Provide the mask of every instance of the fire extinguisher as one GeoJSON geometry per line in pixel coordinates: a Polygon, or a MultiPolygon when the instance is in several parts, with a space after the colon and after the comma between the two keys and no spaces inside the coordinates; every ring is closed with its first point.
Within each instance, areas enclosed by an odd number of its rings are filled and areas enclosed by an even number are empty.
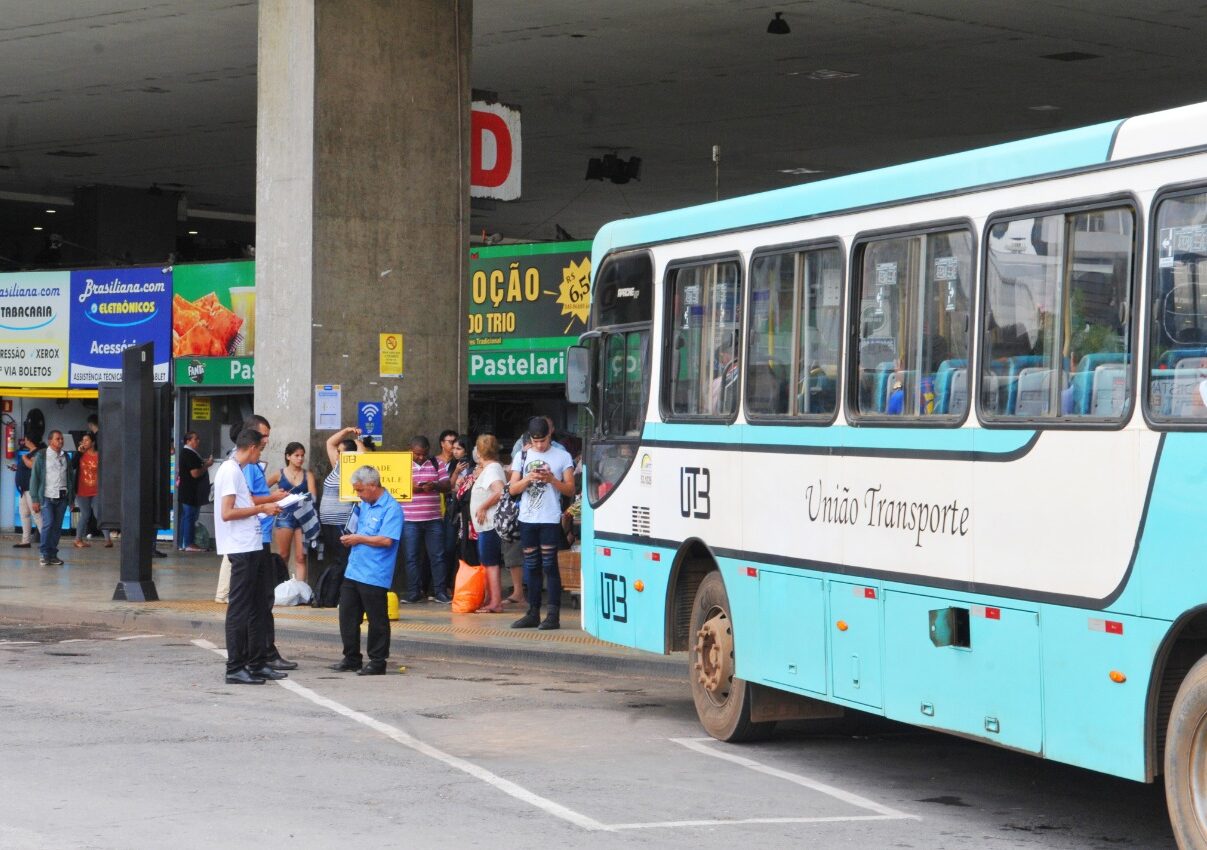
{"type": "Polygon", "coordinates": [[[10,421],[4,425],[4,450],[6,459],[13,459],[16,455],[17,448],[16,435],[16,426],[14,422],[10,421]]]}

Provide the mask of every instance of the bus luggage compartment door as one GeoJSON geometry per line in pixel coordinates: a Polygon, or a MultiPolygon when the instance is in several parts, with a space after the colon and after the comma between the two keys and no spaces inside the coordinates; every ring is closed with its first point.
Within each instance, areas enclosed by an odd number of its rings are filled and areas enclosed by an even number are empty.
{"type": "Polygon", "coordinates": [[[881,677],[881,626],[880,595],[876,587],[831,581],[829,585],[831,656],[831,665],[834,696],[877,708],[881,707],[882,696],[881,677]]]}
{"type": "Polygon", "coordinates": [[[884,704],[886,716],[915,724],[954,731],[1025,751],[1042,752],[1041,688],[1038,613],[983,605],[888,590],[884,598],[885,614],[884,704]]]}
{"type": "Polygon", "coordinates": [[[598,603],[594,613],[596,620],[596,636],[602,640],[630,647],[634,646],[635,622],[631,609],[633,591],[631,583],[632,550],[607,545],[603,546],[596,545],[594,553],[594,570],[596,574],[595,597],[598,603]]]}
{"type": "Polygon", "coordinates": [[[826,651],[822,581],[816,578],[782,574],[761,570],[758,575],[760,620],[758,626],[758,673],[768,681],[793,688],[822,694],[826,693],[826,651]]]}

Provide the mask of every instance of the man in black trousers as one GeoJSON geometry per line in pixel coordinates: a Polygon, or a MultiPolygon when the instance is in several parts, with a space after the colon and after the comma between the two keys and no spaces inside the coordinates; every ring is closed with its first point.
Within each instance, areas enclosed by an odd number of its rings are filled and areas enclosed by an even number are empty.
{"type": "Polygon", "coordinates": [[[285,678],[287,674],[273,669],[267,662],[266,620],[261,598],[262,574],[268,567],[260,542],[260,514],[275,515],[281,510],[275,503],[254,505],[242,468],[259,461],[263,436],[258,431],[246,428],[237,438],[234,452],[221,466],[215,479],[215,535],[218,553],[228,556],[231,564],[231,576],[225,627],[227,650],[226,684],[263,684],[265,680],[285,678]]]}

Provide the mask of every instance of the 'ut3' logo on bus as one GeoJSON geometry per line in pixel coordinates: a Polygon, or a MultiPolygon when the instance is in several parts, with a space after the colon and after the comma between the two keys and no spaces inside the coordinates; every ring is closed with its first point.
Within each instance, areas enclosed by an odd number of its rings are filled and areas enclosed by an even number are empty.
{"type": "Polygon", "coordinates": [[[680,506],[682,516],[704,519],[709,519],[711,514],[710,501],[710,472],[709,468],[687,467],[681,467],[680,506]]]}

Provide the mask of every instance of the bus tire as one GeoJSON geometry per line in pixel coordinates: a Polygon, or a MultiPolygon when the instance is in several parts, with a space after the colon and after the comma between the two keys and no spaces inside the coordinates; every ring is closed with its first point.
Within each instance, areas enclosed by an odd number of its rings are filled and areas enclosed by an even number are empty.
{"type": "Polygon", "coordinates": [[[1164,758],[1164,779],[1169,817],[1178,847],[1182,850],[1207,850],[1207,658],[1202,658],[1192,667],[1179,688],[1172,707],[1168,724],[1164,758]]]}
{"type": "Polygon", "coordinates": [[[754,723],[750,719],[752,697],[750,684],[734,675],[734,643],[729,601],[720,572],[714,571],[706,576],[698,588],[693,603],[689,641],[689,674],[693,699],[702,726],[712,737],[725,742],[741,742],[764,738],[774,730],[774,721],[754,723]]]}

